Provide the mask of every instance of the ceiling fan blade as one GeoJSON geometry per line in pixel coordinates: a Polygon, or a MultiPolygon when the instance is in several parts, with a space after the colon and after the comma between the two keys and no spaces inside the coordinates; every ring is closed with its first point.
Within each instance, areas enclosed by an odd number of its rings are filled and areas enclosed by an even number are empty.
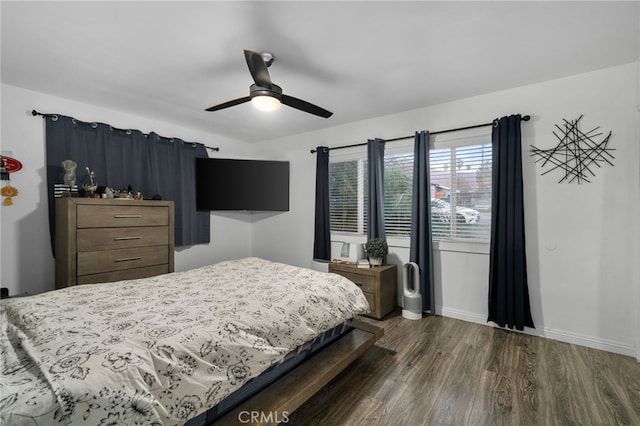
{"type": "Polygon", "coordinates": [[[255,51],[245,49],[244,52],[247,64],[251,74],[256,84],[259,86],[271,89],[272,84],[268,70],[268,68],[262,57],[260,53],[255,51]]]}
{"type": "Polygon", "coordinates": [[[312,114],[325,118],[328,118],[334,114],[327,110],[300,99],[294,97],[288,96],[283,94],[281,101],[284,104],[289,106],[303,111],[312,114]]]}
{"type": "Polygon", "coordinates": [[[223,109],[237,105],[247,102],[251,99],[249,96],[245,96],[247,97],[243,97],[235,99],[207,108],[205,111],[215,111],[223,109]]]}

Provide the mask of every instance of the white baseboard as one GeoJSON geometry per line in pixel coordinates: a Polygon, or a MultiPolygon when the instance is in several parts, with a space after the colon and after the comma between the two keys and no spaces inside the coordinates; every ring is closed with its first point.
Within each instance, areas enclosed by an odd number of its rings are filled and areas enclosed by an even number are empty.
{"type": "MultiPolygon", "coordinates": [[[[610,352],[632,357],[636,358],[636,350],[635,346],[570,332],[542,327],[534,329],[527,328],[523,331],[513,330],[522,333],[551,339],[610,352]]],[[[497,325],[487,322],[487,317],[477,314],[449,308],[442,308],[442,316],[453,318],[475,323],[499,328],[497,325]]]]}

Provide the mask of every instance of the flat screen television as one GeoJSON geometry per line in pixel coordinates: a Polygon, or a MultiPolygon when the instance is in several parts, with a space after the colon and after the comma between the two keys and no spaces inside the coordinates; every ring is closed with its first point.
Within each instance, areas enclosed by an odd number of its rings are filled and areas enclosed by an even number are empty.
{"type": "Polygon", "coordinates": [[[208,158],[196,158],[196,205],[198,210],[255,211],[289,211],[289,161],[274,161],[208,158]]]}

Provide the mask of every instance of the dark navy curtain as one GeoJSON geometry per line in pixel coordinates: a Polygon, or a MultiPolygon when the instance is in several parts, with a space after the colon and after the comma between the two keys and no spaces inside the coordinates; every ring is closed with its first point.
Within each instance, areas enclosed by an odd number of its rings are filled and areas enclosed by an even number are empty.
{"type": "Polygon", "coordinates": [[[54,183],[63,183],[64,172],[61,163],[68,159],[77,163],[76,181],[79,188],[89,182],[87,167],[95,173],[95,182],[100,186],[107,186],[116,190],[131,188],[134,193],[140,192],[146,199],[158,194],[163,200],[175,201],[175,245],[180,246],[208,243],[210,238],[210,212],[197,211],[195,203],[195,157],[209,157],[203,144],[188,143],[176,138],[163,138],[154,133],[147,135],[138,130],[120,130],[103,123],[85,123],[63,115],[45,115],[47,166],[47,183],[51,237],[53,248],[55,217],[54,183]]]}
{"type": "Polygon", "coordinates": [[[410,246],[410,261],[418,265],[420,274],[419,278],[420,290],[422,297],[422,310],[435,314],[434,283],[431,217],[431,199],[429,157],[429,133],[425,131],[415,133],[414,148],[413,183],[410,246]]]}
{"type": "Polygon", "coordinates": [[[492,138],[493,161],[492,180],[492,203],[491,234],[488,321],[492,321],[501,326],[523,330],[524,326],[534,327],[531,315],[528,289],[526,260],[523,191],[521,136],[521,115],[514,115],[494,120],[492,138]]]}
{"type": "Polygon", "coordinates": [[[162,199],[174,201],[175,207],[175,246],[186,246],[198,244],[205,244],[210,242],[210,211],[197,211],[196,203],[195,158],[208,158],[207,150],[202,144],[187,142],[177,138],[168,138],[162,137],[153,132],[148,135],[148,146],[153,179],[149,194],[157,193],[161,195],[162,199]]]}
{"type": "Polygon", "coordinates": [[[369,240],[375,238],[385,238],[384,215],[384,151],[385,145],[384,140],[378,139],[369,139],[367,145],[368,175],[368,196],[367,235],[369,240]]]}
{"type": "Polygon", "coordinates": [[[330,222],[329,193],[329,149],[320,145],[316,150],[317,159],[316,160],[316,177],[315,200],[315,215],[314,238],[314,244],[313,259],[331,261],[330,222]]]}

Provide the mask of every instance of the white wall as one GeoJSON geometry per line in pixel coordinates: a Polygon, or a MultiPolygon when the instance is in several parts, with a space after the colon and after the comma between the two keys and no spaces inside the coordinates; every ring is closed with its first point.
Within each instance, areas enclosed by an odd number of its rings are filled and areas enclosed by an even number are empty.
{"type": "MultiPolygon", "coordinates": [[[[390,138],[412,134],[416,130],[427,129],[433,131],[487,122],[494,118],[514,113],[531,114],[532,120],[522,126],[523,136],[526,224],[529,286],[533,318],[537,328],[528,332],[635,356],[637,310],[633,303],[639,280],[637,267],[638,236],[638,195],[640,191],[639,152],[636,128],[636,63],[626,65],[490,94],[258,144],[255,153],[266,155],[279,153],[292,161],[291,212],[255,222],[253,232],[255,255],[308,267],[312,255],[315,166],[315,156],[308,151],[318,145],[336,146],[362,142],[371,137],[390,138]],[[558,184],[559,175],[540,176],[542,171],[528,154],[529,145],[545,148],[555,147],[554,124],[581,116],[585,131],[600,125],[603,131],[613,130],[611,146],[616,149],[614,165],[600,168],[590,184],[558,184]]],[[[436,252],[436,292],[437,310],[448,316],[485,323],[487,315],[488,248],[471,246],[460,252],[450,245],[436,252]]],[[[408,261],[408,249],[396,246],[391,249],[398,264],[408,261]]]]}
{"type": "MultiPolygon", "coordinates": [[[[24,169],[11,175],[11,184],[20,191],[12,206],[0,206],[0,231],[1,249],[0,278],[2,287],[8,287],[11,295],[26,293],[33,294],[54,289],[54,264],[49,237],[45,164],[44,120],[31,115],[31,110],[72,116],[85,121],[99,121],[121,128],[133,128],[148,132],[153,131],[164,136],[172,136],[221,148],[217,153],[209,152],[210,156],[247,157],[251,151],[251,145],[239,141],[197,131],[166,122],[128,114],[24,89],[2,83],[2,108],[1,151],[12,151],[14,157],[22,162],[24,169]]],[[[252,224],[240,216],[211,214],[211,244],[177,248],[175,263],[176,270],[183,270],[217,261],[251,255],[252,245],[252,224]]]]}
{"type": "MultiPolygon", "coordinates": [[[[639,44],[638,60],[636,63],[636,142],[640,144],[640,46],[639,44]]],[[[637,309],[636,353],[636,358],[640,363],[640,309],[637,309]]],[[[640,306],[640,263],[636,261],[636,271],[637,289],[635,303],[636,307],[640,306]]],[[[640,211],[640,189],[639,191],[635,206],[635,211],[640,211]]],[[[640,244],[637,244],[635,258],[640,260],[640,244]]],[[[640,241],[640,226],[638,226],[635,238],[636,241],[640,241]]],[[[637,159],[637,166],[640,170],[640,152],[637,159]]],[[[638,37],[640,40],[640,29],[639,27],[638,37]]],[[[640,7],[637,11],[640,17],[640,7]]]]}

